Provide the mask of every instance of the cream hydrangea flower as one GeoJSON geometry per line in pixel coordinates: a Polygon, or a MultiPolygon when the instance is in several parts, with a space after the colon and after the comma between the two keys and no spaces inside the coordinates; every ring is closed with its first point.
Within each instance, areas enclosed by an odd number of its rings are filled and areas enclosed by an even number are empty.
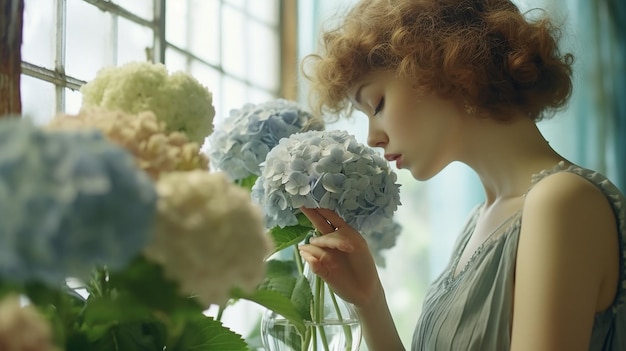
{"type": "Polygon", "coordinates": [[[100,70],[94,79],[80,88],[83,98],[81,110],[97,107],[109,110],[119,110],[135,114],[145,111],[153,111],[159,120],[164,122],[168,131],[178,131],[186,133],[191,140],[200,143],[212,132],[213,120],[215,113],[215,109],[212,103],[212,93],[192,76],[181,71],[170,74],[165,66],[161,63],[139,62],[131,62],[118,67],[106,67],[100,70]]]}
{"type": "Polygon", "coordinates": [[[9,295],[0,300],[0,350],[5,351],[55,351],[58,349],[53,345],[51,328],[48,322],[37,312],[35,308],[29,305],[25,306],[21,306],[19,297],[16,295],[9,295]]]}
{"type": "Polygon", "coordinates": [[[190,171],[165,174],[158,181],[157,190],[160,197],[154,238],[145,251],[146,256],[154,262],[161,264],[167,277],[180,283],[182,293],[196,296],[207,307],[211,304],[223,304],[227,302],[230,290],[235,286],[251,292],[263,279],[265,271],[264,259],[272,249],[270,237],[264,232],[263,219],[260,208],[253,204],[247,191],[231,182],[223,172],[190,171]]]}
{"type": "Polygon", "coordinates": [[[164,123],[158,120],[154,113],[148,111],[135,114],[94,109],[88,111],[84,111],[76,115],[57,115],[46,128],[57,130],[99,129],[110,139],[128,150],[134,155],[139,167],[148,173],[153,179],[157,179],[160,174],[164,172],[196,170],[194,169],[208,170],[208,159],[200,153],[200,145],[195,142],[190,142],[184,133],[177,132],[168,132],[164,123]]]}

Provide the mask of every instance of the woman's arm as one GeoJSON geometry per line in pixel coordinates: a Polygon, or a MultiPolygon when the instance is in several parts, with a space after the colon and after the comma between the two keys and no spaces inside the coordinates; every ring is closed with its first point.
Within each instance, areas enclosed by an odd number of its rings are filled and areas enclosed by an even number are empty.
{"type": "Polygon", "coordinates": [[[303,259],[307,261],[313,272],[319,276],[341,297],[355,306],[359,315],[364,338],[370,351],[403,351],[404,349],[389,310],[382,285],[372,256],[364,238],[332,211],[324,209],[302,209],[303,213],[308,217],[316,228],[325,235],[312,238],[310,244],[300,246],[300,253],[303,259]]]}
{"type": "Polygon", "coordinates": [[[572,173],[560,172],[547,177],[535,185],[526,197],[517,256],[511,350],[558,351],[588,350],[595,313],[609,307],[613,300],[617,288],[618,274],[618,241],[615,218],[608,202],[603,193],[592,184],[581,177],[572,173]]]}

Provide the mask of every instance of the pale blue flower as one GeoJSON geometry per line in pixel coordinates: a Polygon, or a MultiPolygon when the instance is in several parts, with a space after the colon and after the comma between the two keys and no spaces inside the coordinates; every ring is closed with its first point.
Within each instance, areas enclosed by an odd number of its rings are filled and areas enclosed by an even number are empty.
{"type": "Polygon", "coordinates": [[[391,219],[399,204],[399,186],[396,175],[389,166],[388,162],[372,149],[360,143],[351,135],[344,131],[335,130],[331,131],[310,131],[294,134],[282,140],[267,155],[266,162],[262,164],[262,172],[252,188],[252,199],[263,207],[267,228],[289,226],[297,224],[296,216],[300,207],[327,208],[335,211],[349,224],[366,236],[379,230],[381,224],[391,219]]]}
{"type": "Polygon", "coordinates": [[[373,254],[376,264],[381,267],[386,267],[386,260],[381,251],[392,248],[396,245],[396,240],[402,230],[402,226],[397,222],[392,219],[389,219],[382,221],[370,231],[363,235],[367,242],[370,250],[373,254]]]}
{"type": "Polygon", "coordinates": [[[213,133],[207,137],[201,150],[210,160],[212,169],[223,171],[234,180],[239,180],[253,176],[260,176],[261,172],[259,165],[264,161],[267,153],[277,145],[280,139],[287,137],[295,133],[311,130],[321,130],[325,128],[321,119],[315,118],[296,103],[285,99],[277,99],[259,104],[246,104],[240,109],[232,110],[229,117],[222,123],[214,128],[213,133]]]}
{"type": "Polygon", "coordinates": [[[132,156],[124,149],[108,141],[98,132],[47,132],[39,129],[26,120],[12,118],[0,120],[0,232],[0,278],[19,282],[40,281],[55,285],[63,282],[68,277],[86,279],[94,265],[105,265],[113,270],[121,268],[143,248],[148,241],[156,209],[156,192],[153,183],[144,172],[138,169],[132,156]]]}

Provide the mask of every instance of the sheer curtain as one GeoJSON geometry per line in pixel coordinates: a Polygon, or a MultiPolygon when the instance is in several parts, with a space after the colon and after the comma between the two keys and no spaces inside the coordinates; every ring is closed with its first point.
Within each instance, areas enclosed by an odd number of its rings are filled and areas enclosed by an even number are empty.
{"type": "Polygon", "coordinates": [[[563,49],[571,52],[575,55],[574,78],[574,90],[568,108],[560,113],[552,120],[540,124],[547,137],[561,151],[573,161],[583,166],[595,169],[607,175],[622,191],[626,190],[626,143],[624,139],[626,135],[626,102],[623,98],[626,94],[624,62],[625,54],[624,38],[626,15],[626,3],[620,0],[554,0],[532,1],[520,1],[523,8],[534,6],[544,7],[564,24],[563,49]]]}
{"type": "MultiPolygon", "coordinates": [[[[547,139],[565,157],[583,166],[597,169],[611,178],[624,189],[624,160],[626,149],[626,124],[624,99],[618,96],[624,96],[624,45],[622,33],[626,18],[625,3],[621,0],[516,0],[516,4],[524,11],[539,7],[544,8],[563,25],[563,50],[572,52],[576,58],[573,97],[568,107],[549,120],[541,122],[539,126],[547,139]]],[[[404,229],[395,246],[386,252],[387,265],[380,268],[380,274],[387,291],[388,301],[404,343],[409,346],[414,326],[419,314],[426,287],[443,269],[449,258],[451,247],[470,210],[483,200],[482,188],[477,178],[464,164],[453,164],[428,182],[417,182],[404,170],[399,171],[402,205],[395,216],[404,229]]],[[[320,29],[329,24],[356,0],[299,0],[299,50],[301,58],[315,51],[320,29]]],[[[366,142],[367,124],[365,117],[356,113],[353,120],[340,122],[329,127],[349,130],[362,142],[366,142]]],[[[306,81],[302,81],[301,100],[306,103],[306,81]]]]}

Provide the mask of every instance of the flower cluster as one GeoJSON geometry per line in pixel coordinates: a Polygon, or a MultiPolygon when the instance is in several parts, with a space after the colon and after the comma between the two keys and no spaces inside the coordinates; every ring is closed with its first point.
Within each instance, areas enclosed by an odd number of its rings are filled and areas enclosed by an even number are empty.
{"type": "Polygon", "coordinates": [[[190,139],[200,143],[211,131],[215,110],[212,104],[212,95],[210,91],[190,75],[183,72],[177,72],[170,74],[164,65],[159,63],[139,62],[131,62],[118,67],[108,67],[101,69],[93,80],[81,87],[82,99],[81,111],[96,107],[114,111],[118,110],[134,114],[145,111],[153,111],[159,120],[164,122],[168,131],[180,131],[186,133],[190,139]]]}
{"type": "Polygon", "coordinates": [[[247,191],[229,181],[225,174],[219,172],[211,173],[200,171],[167,173],[158,180],[157,189],[159,195],[157,225],[154,239],[145,251],[147,257],[163,266],[167,277],[179,282],[183,294],[196,296],[206,307],[210,304],[223,304],[228,300],[230,290],[236,286],[250,292],[262,280],[265,272],[265,266],[260,264],[272,249],[269,237],[265,234],[261,210],[251,202],[247,191]]]}
{"type": "Polygon", "coordinates": [[[0,350],[7,351],[56,351],[57,349],[53,344],[51,327],[45,318],[37,312],[36,308],[32,306],[21,306],[20,299],[18,295],[9,295],[0,300],[0,350]]]}
{"type": "Polygon", "coordinates": [[[259,104],[246,104],[240,109],[232,110],[229,117],[223,121],[205,141],[202,150],[208,156],[211,161],[212,168],[216,168],[226,173],[234,180],[240,180],[248,177],[261,175],[260,165],[264,160],[269,151],[277,145],[280,139],[284,138],[296,133],[311,130],[321,130],[325,128],[322,120],[314,117],[295,102],[283,99],[277,99],[259,104]]]}
{"type": "Polygon", "coordinates": [[[41,281],[56,287],[68,277],[87,279],[93,265],[105,265],[114,270],[122,267],[147,244],[156,208],[156,193],[153,182],[136,167],[134,160],[127,151],[104,138],[101,133],[94,131],[78,133],[56,132],[46,133],[23,119],[2,119],[0,123],[0,210],[2,216],[0,223],[0,276],[18,282],[41,281]]]}
{"type": "Polygon", "coordinates": [[[153,179],[157,179],[161,173],[177,171],[186,171],[198,169],[208,170],[208,160],[199,152],[199,144],[195,142],[190,142],[185,134],[178,132],[168,132],[164,123],[158,120],[153,112],[149,111],[141,112],[136,115],[119,111],[109,111],[98,109],[87,110],[75,115],[56,115],[46,127],[51,130],[74,130],[97,129],[104,133],[106,137],[130,151],[135,158],[138,166],[149,174],[153,179]]]}
{"type": "Polygon", "coordinates": [[[365,235],[377,231],[380,225],[392,217],[399,204],[399,186],[396,182],[397,177],[384,159],[373,150],[358,142],[355,138],[344,131],[311,131],[294,134],[280,141],[278,145],[268,153],[261,175],[257,180],[252,190],[252,198],[263,206],[267,227],[297,225],[296,215],[301,207],[315,208],[320,207],[336,211],[347,223],[365,235]]]}
{"type": "Polygon", "coordinates": [[[368,246],[374,257],[376,264],[381,267],[386,267],[386,262],[385,258],[382,254],[382,251],[394,247],[396,244],[396,240],[402,231],[402,227],[399,223],[392,219],[385,220],[372,231],[364,233],[363,235],[367,242],[368,246]]]}

